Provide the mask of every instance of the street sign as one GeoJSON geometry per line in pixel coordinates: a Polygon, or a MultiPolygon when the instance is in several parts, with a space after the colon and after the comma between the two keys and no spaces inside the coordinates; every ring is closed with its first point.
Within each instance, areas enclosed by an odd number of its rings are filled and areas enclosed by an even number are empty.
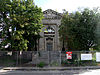
{"type": "Polygon", "coordinates": [[[72,52],[66,52],[66,55],[67,59],[72,59],[72,52]]]}

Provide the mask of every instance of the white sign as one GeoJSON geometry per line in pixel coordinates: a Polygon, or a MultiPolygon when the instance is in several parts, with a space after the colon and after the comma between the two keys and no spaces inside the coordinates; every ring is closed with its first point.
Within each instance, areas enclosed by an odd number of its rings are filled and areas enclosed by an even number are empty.
{"type": "Polygon", "coordinates": [[[100,62],[100,52],[96,52],[96,62],[100,62]]]}
{"type": "Polygon", "coordinates": [[[81,60],[92,60],[92,54],[81,54],[81,60]]]}

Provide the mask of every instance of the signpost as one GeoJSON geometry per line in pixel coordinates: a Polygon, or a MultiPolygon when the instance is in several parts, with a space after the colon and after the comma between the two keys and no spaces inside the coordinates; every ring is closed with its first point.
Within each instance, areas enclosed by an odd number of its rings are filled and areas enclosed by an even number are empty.
{"type": "Polygon", "coordinates": [[[67,59],[72,59],[72,52],[66,52],[66,55],[67,59]]]}

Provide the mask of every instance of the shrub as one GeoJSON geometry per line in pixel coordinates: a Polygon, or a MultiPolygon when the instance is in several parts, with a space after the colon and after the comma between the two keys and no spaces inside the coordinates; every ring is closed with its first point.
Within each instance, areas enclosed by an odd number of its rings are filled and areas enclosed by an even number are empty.
{"type": "Polygon", "coordinates": [[[37,66],[42,68],[46,65],[45,64],[44,62],[40,62],[37,66]]]}

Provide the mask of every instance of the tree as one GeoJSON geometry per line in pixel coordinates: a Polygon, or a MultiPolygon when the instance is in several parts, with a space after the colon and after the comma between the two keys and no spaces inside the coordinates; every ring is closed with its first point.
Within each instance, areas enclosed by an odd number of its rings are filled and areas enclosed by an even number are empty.
{"type": "Polygon", "coordinates": [[[7,42],[7,40],[5,38],[9,39],[9,36],[8,38],[9,34],[9,22],[10,24],[9,20],[10,20],[8,16],[9,10],[8,6],[6,6],[10,4],[10,0],[0,0],[0,39],[1,39],[5,42],[0,43],[0,49],[4,48],[1,46],[4,46],[7,42]],[[4,41],[4,39],[5,39],[5,40],[4,41]]]}
{"type": "MultiPolygon", "coordinates": [[[[67,35],[68,37],[67,32],[67,26],[65,26],[66,24],[67,19],[66,21],[67,18],[68,20],[68,12],[66,12],[63,14],[63,18],[62,19],[64,20],[61,20],[62,26],[61,24],[59,28],[61,29],[59,29],[60,41],[62,41],[62,51],[65,51],[65,44],[67,41],[67,35]]],[[[68,23],[68,22],[67,21],[67,23],[68,23]]]]}
{"type": "MultiPolygon", "coordinates": [[[[96,32],[95,34],[96,27],[99,21],[97,17],[97,12],[93,10],[87,9],[82,10],[84,11],[78,12],[78,11],[74,13],[69,14],[65,14],[63,18],[62,19],[61,26],[59,32],[65,33],[64,35],[62,34],[60,34],[60,38],[62,35],[62,37],[66,37],[66,36],[68,37],[67,42],[68,51],[69,50],[89,50],[89,48],[94,47],[98,46],[97,45],[97,43],[96,32]],[[63,32],[63,30],[67,30],[65,31],[63,32]]],[[[64,40],[66,40],[65,38],[64,40]]]]}
{"type": "MultiPolygon", "coordinates": [[[[98,24],[96,28],[96,32],[98,44],[96,45],[98,45],[97,49],[100,50],[100,13],[97,13],[97,17],[99,20],[98,24]]],[[[100,9],[96,9],[99,10],[100,12],[100,9]]]]}
{"type": "Polygon", "coordinates": [[[6,42],[6,44],[10,43],[12,45],[8,46],[10,47],[10,50],[32,50],[37,46],[35,46],[37,42],[37,39],[41,38],[39,37],[39,33],[41,30],[42,26],[41,21],[43,17],[43,14],[41,8],[39,8],[35,5],[34,4],[33,0],[13,0],[9,2],[11,3],[5,6],[8,6],[9,10],[8,9],[8,13],[9,11],[8,16],[10,20],[7,20],[11,23],[7,24],[7,25],[9,29],[11,29],[10,33],[8,37],[10,37],[10,39],[5,38],[7,39],[3,41],[2,44],[6,42]]]}

